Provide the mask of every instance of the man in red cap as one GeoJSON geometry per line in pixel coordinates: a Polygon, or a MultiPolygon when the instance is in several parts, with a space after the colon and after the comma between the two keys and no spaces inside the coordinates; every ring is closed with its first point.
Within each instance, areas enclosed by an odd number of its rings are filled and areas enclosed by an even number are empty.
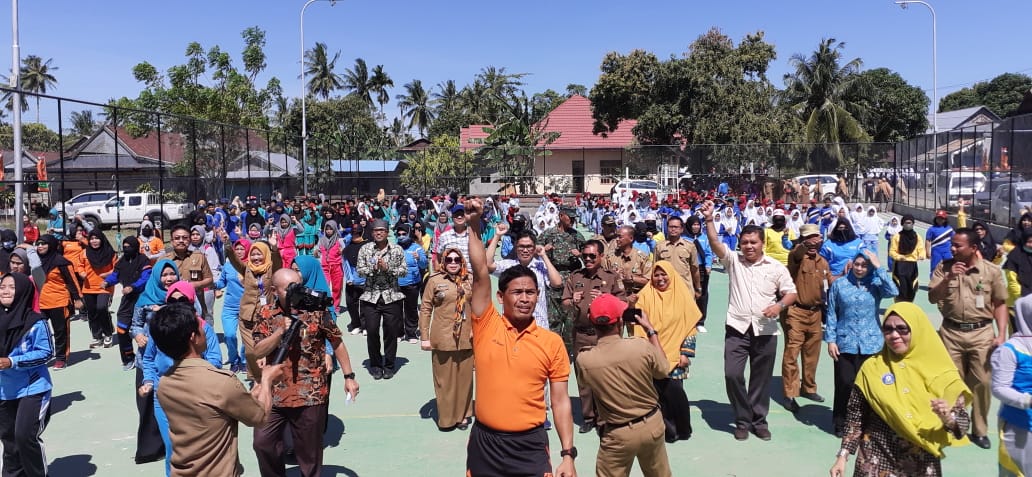
{"type": "Polygon", "coordinates": [[[636,457],[643,475],[647,477],[666,477],[672,475],[663,438],[666,429],[658,405],[658,394],[652,380],[665,379],[670,368],[656,331],[643,311],[629,317],[634,321],[624,321],[624,315],[627,305],[614,295],[606,293],[595,299],[590,305],[589,316],[598,337],[598,345],[580,352],[576,365],[579,380],[593,391],[598,411],[600,444],[596,461],[596,474],[608,476],[628,476],[636,457]],[[631,326],[642,326],[648,339],[635,338],[621,339],[622,321],[631,326]]]}

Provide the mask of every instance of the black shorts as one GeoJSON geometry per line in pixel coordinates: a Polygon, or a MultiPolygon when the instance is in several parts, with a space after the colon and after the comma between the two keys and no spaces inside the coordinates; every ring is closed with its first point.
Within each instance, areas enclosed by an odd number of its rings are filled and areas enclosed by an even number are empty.
{"type": "Polygon", "coordinates": [[[552,471],[548,447],[548,435],[542,426],[520,432],[501,432],[489,428],[478,421],[473,426],[467,446],[467,477],[537,477],[552,476],[552,471]]]}

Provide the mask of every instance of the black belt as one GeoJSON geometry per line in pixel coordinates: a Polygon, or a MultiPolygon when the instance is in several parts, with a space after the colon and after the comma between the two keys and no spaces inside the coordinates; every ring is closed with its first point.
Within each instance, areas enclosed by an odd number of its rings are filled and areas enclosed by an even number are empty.
{"type": "Polygon", "coordinates": [[[965,323],[954,321],[955,320],[943,319],[942,325],[949,328],[961,331],[971,331],[982,328],[992,323],[994,320],[985,320],[974,323],[965,323]]]}
{"type": "Polygon", "coordinates": [[[823,305],[819,305],[809,306],[798,303],[794,303],[792,306],[803,309],[809,311],[816,311],[821,310],[823,309],[823,305]]]}
{"type": "Polygon", "coordinates": [[[605,430],[609,430],[616,429],[639,423],[643,421],[656,414],[660,407],[656,407],[644,415],[639,417],[620,424],[605,424],[605,430]]]}
{"type": "Polygon", "coordinates": [[[594,327],[576,327],[574,328],[576,333],[581,334],[592,336],[596,335],[596,331],[594,327]]]}

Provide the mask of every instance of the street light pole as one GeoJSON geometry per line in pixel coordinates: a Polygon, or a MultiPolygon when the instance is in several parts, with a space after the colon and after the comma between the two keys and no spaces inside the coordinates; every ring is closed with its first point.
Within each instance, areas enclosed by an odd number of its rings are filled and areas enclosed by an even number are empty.
{"type": "Polygon", "coordinates": [[[933,75],[932,102],[933,156],[933,171],[937,172],[937,137],[938,133],[937,120],[937,111],[938,107],[937,100],[937,23],[935,10],[930,4],[922,0],[898,0],[893,2],[905,10],[909,4],[919,4],[925,6],[930,11],[932,19],[932,53],[933,75]]]}
{"type": "MultiPolygon", "coordinates": [[[[307,8],[313,3],[320,0],[308,0],[301,9],[300,16],[300,62],[301,94],[302,130],[301,134],[302,144],[302,158],[301,163],[302,175],[303,195],[308,196],[308,191],[307,170],[308,166],[307,161],[307,136],[306,101],[307,91],[305,77],[305,67],[304,58],[305,52],[304,29],[304,14],[307,8]]],[[[330,0],[331,6],[335,5],[336,0],[330,0]]]]}
{"type": "MultiPolygon", "coordinates": [[[[23,239],[23,227],[22,223],[24,211],[23,187],[22,148],[21,107],[22,97],[20,85],[20,58],[18,0],[12,0],[12,64],[10,82],[10,87],[14,89],[12,100],[12,106],[13,122],[12,126],[13,142],[15,194],[14,206],[15,210],[15,221],[14,228],[19,244],[23,239]]],[[[4,167],[1,162],[0,167],[4,167]]]]}

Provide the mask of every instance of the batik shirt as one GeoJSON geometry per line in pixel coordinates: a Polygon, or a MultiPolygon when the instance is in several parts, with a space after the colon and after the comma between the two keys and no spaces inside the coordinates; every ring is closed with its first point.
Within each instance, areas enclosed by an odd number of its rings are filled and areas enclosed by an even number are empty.
{"type": "Polygon", "coordinates": [[[373,241],[361,247],[359,251],[357,263],[357,270],[360,275],[366,278],[364,293],[360,296],[360,300],[371,303],[378,303],[381,299],[384,304],[392,303],[404,299],[404,295],[399,288],[398,279],[408,272],[403,250],[399,245],[389,244],[382,250],[377,248],[373,241]],[[382,257],[387,262],[388,270],[377,269],[376,265],[382,257]]]}
{"type": "MultiPolygon", "coordinates": [[[[325,368],[326,340],[335,348],[341,343],[342,332],[332,320],[330,314],[319,311],[298,313],[296,318],[303,321],[297,337],[291,343],[284,362],[285,378],[273,386],[273,407],[291,408],[327,404],[329,389],[329,376],[325,368]]],[[[290,317],[282,311],[276,302],[261,307],[253,334],[254,342],[258,343],[267,338],[280,329],[286,331],[290,323],[290,317]]],[[[275,352],[266,358],[272,359],[275,352]]]]}

